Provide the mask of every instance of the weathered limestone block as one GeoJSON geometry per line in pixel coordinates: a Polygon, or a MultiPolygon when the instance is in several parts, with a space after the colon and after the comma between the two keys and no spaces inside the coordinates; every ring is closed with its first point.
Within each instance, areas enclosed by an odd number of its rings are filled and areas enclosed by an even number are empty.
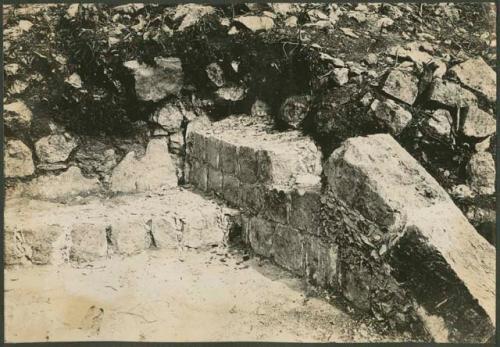
{"type": "Polygon", "coordinates": [[[290,127],[295,129],[299,128],[302,122],[308,114],[310,106],[310,96],[306,95],[300,95],[298,96],[292,96],[286,99],[283,103],[280,109],[279,113],[279,117],[281,121],[282,121],[290,127]]]}
{"type": "Polygon", "coordinates": [[[140,215],[136,216],[123,214],[125,215],[113,217],[111,221],[111,230],[110,237],[112,249],[118,254],[129,255],[135,254],[151,247],[151,225],[145,217],[140,215]]]}
{"type": "Polygon", "coordinates": [[[151,223],[151,231],[154,241],[154,245],[158,248],[162,249],[175,248],[179,247],[182,237],[182,224],[175,214],[171,213],[166,213],[168,214],[153,217],[151,223]]]}
{"type": "Polygon", "coordinates": [[[65,230],[63,226],[56,224],[35,225],[34,221],[19,226],[13,225],[6,226],[5,231],[5,263],[8,265],[32,263],[40,265],[51,264],[59,264],[65,261],[68,244],[65,230]]]}
{"type": "Polygon", "coordinates": [[[241,207],[249,209],[255,213],[259,213],[265,207],[265,203],[266,189],[265,187],[259,184],[240,184],[240,197],[241,207]]]}
{"type": "Polygon", "coordinates": [[[238,179],[234,176],[229,174],[223,174],[223,198],[228,202],[234,206],[239,206],[241,201],[240,192],[240,183],[238,179]]]}
{"type": "Polygon", "coordinates": [[[181,240],[183,246],[193,248],[197,248],[208,247],[214,245],[222,245],[228,230],[222,227],[220,217],[211,206],[207,206],[197,209],[199,210],[185,210],[178,213],[181,214],[179,219],[182,225],[181,240]]]}
{"type": "Polygon", "coordinates": [[[328,243],[317,237],[307,235],[305,245],[304,243],[305,255],[305,277],[314,284],[324,287],[337,289],[338,285],[337,263],[338,259],[338,246],[334,244],[328,243]]]}
{"type": "Polygon", "coordinates": [[[167,141],[163,139],[151,139],[148,145],[145,154],[142,158],[137,159],[134,152],[129,152],[121,162],[114,168],[110,181],[110,189],[114,192],[129,193],[150,191],[162,188],[167,188],[177,186],[177,180],[175,164],[169,154],[167,141]]]}
{"type": "Polygon", "coordinates": [[[208,171],[208,183],[207,181],[208,190],[214,191],[217,195],[221,195],[223,190],[223,176],[221,172],[209,166],[208,171]]]}
{"type": "Polygon", "coordinates": [[[297,175],[304,174],[320,175],[321,171],[321,154],[312,140],[295,131],[280,133],[273,132],[271,127],[263,121],[257,123],[254,118],[233,116],[218,122],[198,128],[188,132],[188,156],[205,160],[204,153],[210,155],[209,163],[213,166],[216,162],[214,153],[218,149],[218,166],[224,174],[235,174],[243,183],[254,183],[258,181],[265,184],[288,185],[293,183],[297,175]],[[220,142],[220,148],[213,148],[214,138],[220,142]]]}
{"type": "Polygon", "coordinates": [[[271,257],[273,253],[273,243],[275,228],[276,227],[274,223],[259,217],[251,217],[248,222],[248,239],[250,244],[252,248],[257,254],[268,257],[271,257]]]}
{"type": "Polygon", "coordinates": [[[293,272],[299,275],[304,275],[304,264],[305,254],[304,243],[305,245],[304,237],[299,230],[293,228],[282,224],[277,224],[274,233],[272,243],[272,252],[276,263],[293,272]]]}
{"type": "Polygon", "coordinates": [[[75,160],[84,173],[98,173],[103,175],[110,172],[117,164],[118,157],[114,149],[104,143],[91,139],[87,139],[77,150],[75,154],[75,160]]]}
{"type": "Polygon", "coordinates": [[[291,203],[289,215],[289,219],[290,225],[296,228],[318,236],[320,227],[321,191],[321,185],[316,185],[305,190],[303,189],[297,189],[292,191],[291,196],[291,203]]]}
{"type": "Polygon", "coordinates": [[[488,99],[491,102],[495,102],[496,98],[496,72],[480,57],[468,60],[451,68],[450,70],[460,81],[464,85],[478,92],[488,99]]]}
{"type": "Polygon", "coordinates": [[[42,138],[35,143],[35,147],[37,156],[41,162],[51,163],[55,163],[60,162],[67,160],[72,151],[78,146],[76,140],[69,135],[56,134],[54,135],[50,135],[42,138]]]}
{"type": "Polygon", "coordinates": [[[206,191],[208,187],[208,170],[206,165],[197,161],[193,161],[190,165],[189,170],[189,182],[191,183],[199,189],[203,191],[206,191]]]}
{"type": "Polygon", "coordinates": [[[220,159],[219,158],[221,150],[221,143],[218,139],[209,137],[210,138],[206,138],[206,159],[208,164],[215,169],[219,169],[220,168],[219,163],[220,159]]]}
{"type": "Polygon", "coordinates": [[[238,149],[238,157],[237,176],[239,180],[243,183],[247,183],[252,184],[257,182],[257,173],[258,167],[256,154],[254,150],[249,147],[243,146],[238,149]]]}
{"type": "Polygon", "coordinates": [[[158,101],[170,95],[179,93],[183,85],[183,72],[181,62],[179,58],[171,57],[157,57],[154,59],[157,66],[153,67],[140,63],[136,60],[125,62],[123,65],[133,72],[135,79],[135,89],[138,97],[145,101],[158,101]]]}
{"type": "Polygon", "coordinates": [[[288,224],[288,215],[289,215],[291,199],[289,190],[277,189],[274,189],[266,191],[264,204],[263,215],[268,219],[278,223],[284,224],[288,224]]]}
{"type": "Polygon", "coordinates": [[[390,239],[383,248],[396,280],[413,293],[416,300],[429,315],[443,320],[448,332],[447,341],[478,342],[487,340],[494,334],[495,320],[495,248],[482,238],[435,180],[389,135],[380,134],[349,139],[331,155],[325,170],[330,188],[348,205],[379,226],[390,239]]]}
{"type": "Polygon", "coordinates": [[[27,183],[22,183],[17,185],[15,190],[11,194],[12,197],[21,196],[44,200],[50,200],[65,201],[76,196],[86,196],[98,193],[101,189],[98,178],[85,178],[78,167],[72,166],[66,171],[58,175],[48,175],[40,176],[27,183]]]}
{"type": "Polygon", "coordinates": [[[107,256],[107,240],[106,233],[107,223],[98,222],[96,223],[82,223],[74,224],[71,229],[71,238],[70,259],[79,262],[88,262],[107,256]]]}
{"type": "Polygon", "coordinates": [[[223,141],[222,140],[220,149],[219,160],[220,168],[225,175],[226,173],[231,174],[235,173],[237,165],[237,147],[233,145],[223,141]]]}
{"type": "Polygon", "coordinates": [[[32,155],[31,151],[22,141],[18,140],[9,140],[6,144],[4,155],[5,175],[7,177],[22,177],[32,175],[34,172],[34,167],[32,155]]]}

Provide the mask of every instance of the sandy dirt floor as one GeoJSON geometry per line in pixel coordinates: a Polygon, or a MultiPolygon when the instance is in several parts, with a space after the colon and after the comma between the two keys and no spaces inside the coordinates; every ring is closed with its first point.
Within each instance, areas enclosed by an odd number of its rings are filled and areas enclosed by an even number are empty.
{"type": "Polygon", "coordinates": [[[376,333],[369,324],[355,320],[339,308],[326,302],[324,298],[306,296],[307,291],[302,282],[267,261],[256,258],[245,259],[242,250],[227,251],[216,248],[205,251],[188,250],[152,251],[125,258],[115,257],[83,267],[65,266],[37,266],[5,269],[5,329],[7,342],[37,341],[114,340],[139,341],[333,341],[342,342],[383,341],[389,339],[376,333]]]}

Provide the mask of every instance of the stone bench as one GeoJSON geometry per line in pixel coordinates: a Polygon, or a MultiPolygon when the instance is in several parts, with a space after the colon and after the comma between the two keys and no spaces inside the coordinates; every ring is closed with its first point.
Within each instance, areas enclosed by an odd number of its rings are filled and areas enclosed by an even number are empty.
{"type": "Polygon", "coordinates": [[[197,248],[224,244],[229,233],[231,216],[236,212],[231,209],[222,207],[191,192],[175,188],[166,191],[163,195],[141,194],[117,196],[106,200],[93,199],[85,203],[71,204],[62,204],[37,200],[15,199],[7,200],[5,214],[5,263],[9,265],[29,263],[38,264],[60,263],[70,261],[87,262],[113,254],[129,255],[151,248],[177,248],[186,247],[197,248]]]}

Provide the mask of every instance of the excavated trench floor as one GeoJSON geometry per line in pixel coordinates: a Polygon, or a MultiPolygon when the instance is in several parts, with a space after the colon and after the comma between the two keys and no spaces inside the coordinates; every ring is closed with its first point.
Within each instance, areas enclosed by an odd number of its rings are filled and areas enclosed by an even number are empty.
{"type": "Polygon", "coordinates": [[[60,266],[25,266],[5,269],[5,334],[7,342],[112,340],[145,341],[312,341],[322,342],[403,341],[403,337],[388,338],[377,333],[369,323],[354,319],[338,307],[327,302],[325,298],[306,296],[307,290],[302,282],[269,262],[255,257],[244,261],[243,251],[215,248],[207,251],[187,250],[165,250],[149,251],[129,257],[115,257],[95,262],[90,266],[78,268],[67,264],[60,266]]]}
{"type": "MultiPolygon", "coordinates": [[[[224,246],[220,244],[196,248],[185,247],[144,250],[135,255],[113,254],[88,263],[65,262],[58,265],[13,265],[5,268],[5,334],[7,342],[117,340],[128,341],[283,341],[324,342],[403,341],[409,338],[377,333],[372,322],[362,318],[355,318],[344,310],[335,297],[327,297],[267,260],[251,255],[248,250],[238,246],[224,246]]],[[[67,220],[57,216],[58,211],[51,202],[44,204],[33,201],[18,210],[7,202],[7,221],[15,224],[16,213],[26,215],[32,207],[32,221],[36,217],[43,228],[43,219],[54,215],[57,221],[67,220]]],[[[132,201],[137,214],[143,204],[148,212],[155,206],[159,209],[158,197],[119,197],[121,210],[125,201],[132,201]]],[[[192,207],[202,201],[204,205],[216,204],[196,194],[186,191],[179,193],[170,192],[167,196],[185,206],[188,200],[193,202],[192,207]]],[[[57,207],[78,218],[78,223],[85,223],[88,204],[57,207]]],[[[105,205],[109,209],[113,201],[108,201],[105,205]]],[[[168,203],[161,208],[168,210],[168,203]]]]}

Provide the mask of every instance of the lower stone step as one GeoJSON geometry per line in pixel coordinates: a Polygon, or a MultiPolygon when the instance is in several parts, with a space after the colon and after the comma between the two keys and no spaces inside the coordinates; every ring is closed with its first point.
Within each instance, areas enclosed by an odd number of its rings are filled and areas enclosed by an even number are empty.
{"type": "Polygon", "coordinates": [[[177,248],[181,247],[200,248],[223,244],[226,240],[231,226],[231,219],[238,211],[223,207],[196,194],[186,190],[175,188],[164,192],[160,195],[142,194],[117,196],[106,200],[92,199],[76,204],[60,204],[43,201],[20,199],[10,199],[6,201],[5,218],[5,265],[30,263],[39,264],[54,264],[71,261],[88,262],[114,254],[130,255],[151,248],[177,248]]]}

